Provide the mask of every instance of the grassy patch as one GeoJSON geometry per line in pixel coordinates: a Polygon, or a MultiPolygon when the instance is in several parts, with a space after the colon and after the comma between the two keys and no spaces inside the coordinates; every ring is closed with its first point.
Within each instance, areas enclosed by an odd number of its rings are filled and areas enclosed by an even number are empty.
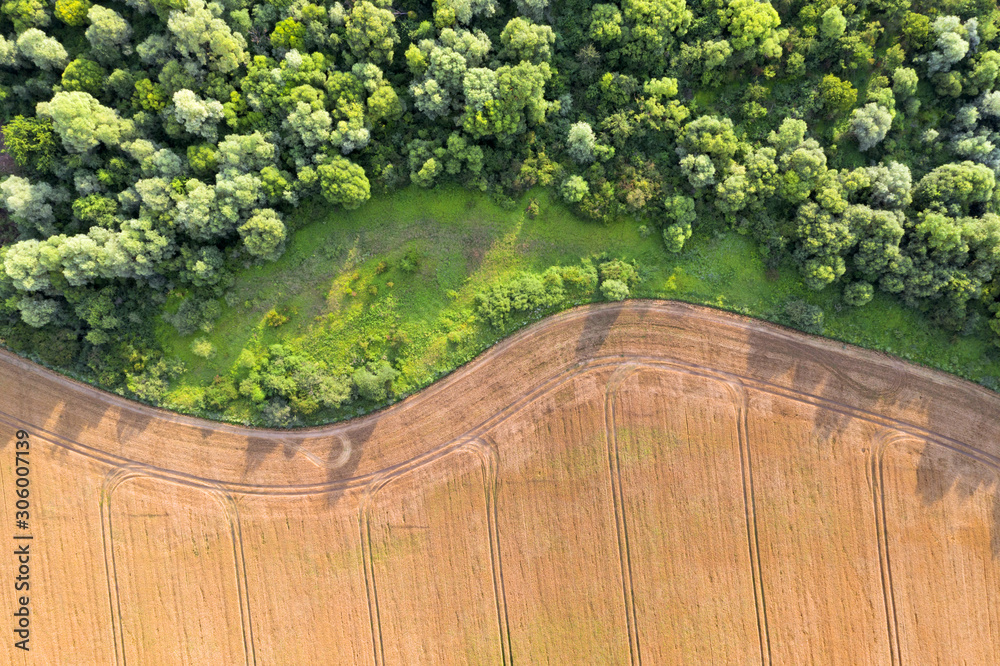
{"type": "MultiPolygon", "coordinates": [[[[371,201],[354,212],[303,209],[285,255],[276,263],[243,269],[225,297],[221,316],[210,330],[182,336],[164,322],[157,331],[165,350],[186,362],[188,370],[173,382],[165,403],[174,408],[202,413],[198,397],[217,375],[241,379],[238,360],[245,350],[256,355],[275,342],[322,362],[331,374],[343,375],[364,364],[387,360],[400,372],[391,386],[397,398],[418,390],[467,361],[515,329],[551,313],[539,312],[513,319],[504,331],[495,330],[474,316],[475,294],[484,288],[527,269],[540,273],[552,265],[572,265],[600,253],[639,263],[642,281],[632,296],[674,299],[713,306],[779,322],[786,302],[794,297],[824,308],[826,336],[888,352],[991,385],[1000,374],[1000,357],[983,322],[968,336],[956,337],[934,327],[926,318],[883,294],[859,310],[842,304],[838,289],[814,292],[806,288],[790,265],[768,272],[753,242],[732,232],[696,232],[680,255],[666,253],[657,232],[642,239],[636,222],[626,221],[607,226],[579,219],[545,191],[534,191],[506,211],[484,195],[453,187],[430,191],[413,188],[371,201]],[[206,359],[191,351],[195,339],[208,339],[215,351],[206,359]],[[533,221],[522,213],[531,197],[539,201],[542,213],[533,221]]],[[[347,408],[310,415],[310,424],[352,416],[375,406],[355,401],[347,408]]],[[[217,416],[236,421],[254,421],[254,408],[242,399],[217,416]]],[[[175,309],[184,295],[174,294],[166,307],[175,309]]]]}

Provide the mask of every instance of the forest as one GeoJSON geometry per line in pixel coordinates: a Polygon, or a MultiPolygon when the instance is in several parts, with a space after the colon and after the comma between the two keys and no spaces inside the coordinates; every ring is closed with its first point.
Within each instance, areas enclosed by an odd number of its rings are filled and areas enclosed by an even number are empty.
{"type": "MultiPolygon", "coordinates": [[[[461,185],[507,205],[532,188],[545,187],[599,231],[629,222],[662,239],[663,261],[678,253],[707,219],[754,241],[768,265],[792,264],[809,290],[838,290],[846,307],[863,308],[879,293],[888,294],[958,335],[985,321],[1000,339],[1000,10],[989,0],[821,0],[625,0],[597,4],[575,0],[363,0],[317,4],[306,0],[130,0],[95,4],[87,0],[3,0],[0,4],[0,117],[5,154],[0,162],[0,329],[4,344],[121,394],[159,404],[180,363],[160,348],[153,329],[164,320],[184,334],[211,327],[237,271],[279,259],[294,231],[294,212],[307,203],[351,210],[399,188],[461,185]],[[170,296],[183,293],[181,305],[165,311],[170,296]]],[[[237,402],[247,422],[281,425],[358,400],[376,404],[391,397],[398,373],[391,355],[335,368],[317,358],[274,345],[245,356],[199,398],[202,408],[221,417],[237,402]]],[[[481,324],[502,329],[512,313],[554,306],[575,293],[620,301],[640,278],[635,266],[608,256],[495,283],[476,297],[481,324]]]]}

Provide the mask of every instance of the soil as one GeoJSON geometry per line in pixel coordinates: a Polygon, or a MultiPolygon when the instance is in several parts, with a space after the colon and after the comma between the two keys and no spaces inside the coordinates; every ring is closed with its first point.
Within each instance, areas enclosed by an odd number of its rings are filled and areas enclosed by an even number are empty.
{"type": "MultiPolygon", "coordinates": [[[[142,406],[55,374],[8,353],[0,353],[0,519],[0,538],[31,534],[31,652],[23,653],[6,640],[0,652],[7,663],[167,663],[712,663],[1000,663],[1000,498],[1000,396],[960,379],[874,353],[724,312],[672,302],[630,301],[571,310],[526,329],[421,393],[377,414],[328,427],[296,431],[266,431],[213,423],[142,406]],[[30,434],[30,511],[28,530],[14,524],[16,430],[30,434]]],[[[4,613],[17,608],[11,584],[0,586],[4,613]]],[[[10,554],[3,565],[13,581],[16,562],[10,554]]]]}

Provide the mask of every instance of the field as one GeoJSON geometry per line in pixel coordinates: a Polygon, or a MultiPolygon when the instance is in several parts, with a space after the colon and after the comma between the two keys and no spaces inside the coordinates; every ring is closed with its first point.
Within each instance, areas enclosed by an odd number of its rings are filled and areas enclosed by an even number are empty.
{"type": "MultiPolygon", "coordinates": [[[[896,359],[719,311],[669,301],[575,308],[522,331],[423,392],[367,417],[312,430],[266,431],[212,423],[140,406],[49,372],[7,353],[0,355],[0,538],[31,534],[31,653],[15,650],[9,633],[0,650],[2,663],[285,664],[318,663],[1000,663],[1000,515],[1000,397],[968,382],[896,359]],[[14,524],[16,430],[29,432],[31,513],[28,530],[14,524]]],[[[0,595],[6,617],[17,607],[12,583],[0,595]]],[[[5,555],[0,568],[13,581],[16,558],[5,555]]]]}

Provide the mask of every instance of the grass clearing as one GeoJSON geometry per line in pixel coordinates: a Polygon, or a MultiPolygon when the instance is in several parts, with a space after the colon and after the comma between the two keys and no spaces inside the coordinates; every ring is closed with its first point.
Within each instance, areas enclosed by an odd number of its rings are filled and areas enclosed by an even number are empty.
{"type": "MultiPolygon", "coordinates": [[[[234,421],[253,420],[254,406],[242,397],[224,414],[205,412],[203,391],[218,376],[245,377],[239,361],[245,350],[254,355],[277,343],[322,362],[330,374],[346,375],[359,366],[386,359],[400,372],[392,386],[396,399],[420,389],[472,358],[511,332],[555,310],[514,317],[504,331],[493,329],[474,315],[476,292],[524,271],[542,272],[552,265],[575,265],[586,258],[602,254],[638,263],[642,281],[631,295],[644,298],[666,298],[713,306],[773,321],[781,321],[784,304],[793,297],[821,307],[825,314],[825,335],[943,369],[994,387],[1000,374],[1000,356],[984,319],[971,326],[971,334],[959,337],[937,328],[925,317],[884,294],[860,310],[844,305],[836,288],[814,293],[805,287],[790,264],[768,272],[756,246],[748,238],[729,232],[698,230],[678,256],[666,252],[657,232],[642,236],[636,223],[625,221],[607,226],[580,219],[546,191],[533,190],[508,211],[484,195],[454,187],[427,191],[416,187],[372,200],[356,211],[328,211],[317,202],[304,206],[295,220],[288,248],[279,262],[243,269],[221,303],[223,312],[210,330],[181,337],[172,326],[161,322],[157,334],[166,351],[186,363],[187,371],[172,383],[166,403],[173,408],[234,421]],[[204,337],[215,350],[208,359],[193,354],[192,343],[204,337]],[[535,220],[522,212],[533,197],[542,210],[535,220]],[[277,326],[267,325],[272,310],[287,320],[277,326]]],[[[312,413],[307,423],[326,422],[367,412],[376,405],[355,401],[349,407],[312,413]]],[[[168,309],[176,309],[186,294],[176,293],[168,300],[168,309]]]]}

